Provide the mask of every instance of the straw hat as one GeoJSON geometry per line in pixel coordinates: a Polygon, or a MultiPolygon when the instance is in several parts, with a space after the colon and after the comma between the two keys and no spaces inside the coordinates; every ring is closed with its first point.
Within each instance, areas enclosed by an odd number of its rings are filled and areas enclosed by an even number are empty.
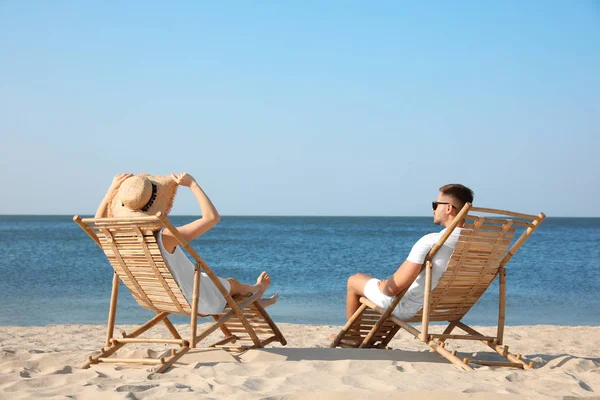
{"type": "Polygon", "coordinates": [[[132,176],[124,181],[109,202],[108,217],[136,217],[148,215],[155,215],[158,211],[167,216],[172,207],[178,185],[171,176],[153,176],[145,173],[132,176]]]}

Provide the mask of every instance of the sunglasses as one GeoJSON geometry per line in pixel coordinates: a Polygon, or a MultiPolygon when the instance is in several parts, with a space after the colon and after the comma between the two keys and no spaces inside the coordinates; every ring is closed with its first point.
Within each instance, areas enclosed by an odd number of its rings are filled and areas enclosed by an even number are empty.
{"type": "Polygon", "coordinates": [[[446,204],[450,205],[455,208],[456,208],[455,206],[448,202],[443,202],[433,201],[432,204],[432,209],[435,210],[436,210],[438,205],[442,204],[446,204]]]}

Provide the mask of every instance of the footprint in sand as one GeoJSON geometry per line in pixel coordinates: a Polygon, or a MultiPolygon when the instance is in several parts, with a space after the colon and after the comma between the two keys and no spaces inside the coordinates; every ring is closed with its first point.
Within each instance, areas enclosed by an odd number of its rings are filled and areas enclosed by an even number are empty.
{"type": "Polygon", "coordinates": [[[55,370],[54,370],[46,375],[50,375],[58,374],[62,375],[65,374],[69,374],[73,373],[73,368],[70,366],[64,366],[63,368],[55,370]]]}
{"type": "Polygon", "coordinates": [[[94,372],[96,375],[96,377],[101,378],[107,378],[108,376],[108,375],[103,373],[96,370],[94,370],[94,372]]]}
{"type": "MultiPolygon", "coordinates": [[[[192,392],[193,390],[190,386],[183,384],[179,383],[175,383],[172,387],[176,391],[183,391],[192,392]]],[[[171,391],[170,389],[169,391],[171,391]]]]}
{"type": "Polygon", "coordinates": [[[144,384],[140,385],[123,385],[116,388],[115,391],[120,392],[130,392],[137,393],[145,391],[160,386],[157,384],[154,385],[150,384],[142,385],[144,384]]]}
{"type": "Polygon", "coordinates": [[[23,378],[31,378],[32,375],[40,371],[38,371],[34,369],[25,367],[27,368],[23,368],[19,373],[19,375],[23,378]]]}
{"type": "Polygon", "coordinates": [[[525,382],[528,378],[522,373],[518,373],[514,372],[516,373],[511,373],[506,376],[505,377],[506,380],[510,382],[525,382]]]}

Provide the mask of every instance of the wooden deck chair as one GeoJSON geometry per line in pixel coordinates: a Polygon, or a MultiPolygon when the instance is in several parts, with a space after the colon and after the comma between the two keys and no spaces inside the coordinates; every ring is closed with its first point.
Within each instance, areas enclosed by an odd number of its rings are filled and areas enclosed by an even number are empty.
{"type": "Polygon", "coordinates": [[[209,346],[238,350],[261,347],[278,340],[283,346],[287,343],[281,332],[258,301],[260,294],[233,299],[209,267],[165,216],[158,212],[156,216],[133,218],[117,218],[83,219],[76,215],[73,219],[103,250],[114,270],[105,347],[101,348],[98,356],[90,356],[82,368],[89,368],[91,364],[114,362],[121,363],[158,364],[157,372],[164,372],[176,361],[199,342],[218,329],[225,333],[225,338],[209,346]],[[164,227],[168,228],[195,261],[193,300],[191,305],[186,300],[161,254],[156,239],[156,232],[164,227]],[[126,285],[140,306],[156,312],[155,316],[135,330],[120,337],[113,336],[120,280],[126,285]],[[221,314],[211,316],[215,321],[201,332],[197,333],[198,302],[201,271],[205,272],[227,300],[227,306],[221,314]],[[180,346],[172,351],[169,357],[157,359],[146,358],[138,359],[115,359],[109,357],[128,343],[166,343],[180,346]],[[171,313],[189,315],[191,331],[189,340],[183,339],[168,318],[171,313]],[[164,323],[174,339],[144,338],[138,337],[160,322],[164,323]],[[231,345],[240,342],[238,346],[231,345]]]}
{"type": "Polygon", "coordinates": [[[407,289],[397,295],[387,309],[380,308],[364,297],[360,298],[361,305],[332,342],[330,347],[385,348],[397,332],[403,328],[454,364],[465,370],[472,370],[469,362],[481,365],[515,367],[525,369],[533,368],[533,362],[527,364],[520,355],[512,355],[503,340],[506,300],[506,264],[545,218],[543,212],[536,216],[500,210],[474,207],[467,203],[428,254],[423,267],[426,271],[424,302],[423,308],[410,321],[402,321],[391,313],[402,298],[407,289]],[[488,336],[481,334],[461,321],[497,276],[499,280],[499,310],[496,336],[488,336]],[[481,341],[508,361],[494,361],[459,359],[455,351],[450,351],[445,347],[448,339],[481,341]],[[431,290],[432,268],[432,258],[457,226],[464,223],[456,246],[445,271],[436,287],[431,290]],[[442,334],[429,333],[429,322],[449,322],[442,334]],[[421,332],[409,323],[421,322],[421,332]],[[466,334],[451,334],[455,328],[461,329],[466,334]],[[515,241],[516,230],[523,231],[515,241]]]}

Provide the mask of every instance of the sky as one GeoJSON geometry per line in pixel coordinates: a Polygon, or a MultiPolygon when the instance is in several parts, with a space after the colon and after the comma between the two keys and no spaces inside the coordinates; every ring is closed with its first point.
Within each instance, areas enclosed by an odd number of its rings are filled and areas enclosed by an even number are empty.
{"type": "MultiPolygon", "coordinates": [[[[3,189],[0,199],[0,214],[93,214],[115,174],[122,172],[162,174],[185,171],[193,175],[210,197],[221,215],[428,216],[440,185],[459,182],[475,190],[475,205],[553,216],[600,216],[600,1],[405,2],[401,1],[225,1],[219,2],[165,1],[0,1],[0,179],[3,189]]],[[[180,189],[172,214],[198,215],[199,208],[188,188],[180,189]]]]}

